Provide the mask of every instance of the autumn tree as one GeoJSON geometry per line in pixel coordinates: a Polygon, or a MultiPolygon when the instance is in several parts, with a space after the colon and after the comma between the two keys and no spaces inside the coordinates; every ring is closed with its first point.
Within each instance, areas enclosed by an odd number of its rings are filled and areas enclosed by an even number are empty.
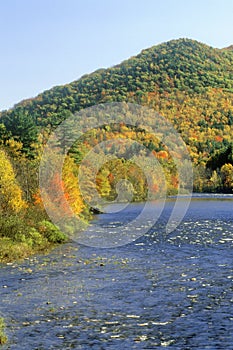
{"type": "Polygon", "coordinates": [[[3,150],[0,150],[0,212],[3,214],[17,213],[26,207],[26,203],[22,197],[22,191],[16,180],[12,165],[10,161],[3,150]]]}
{"type": "Polygon", "coordinates": [[[228,163],[222,166],[220,172],[223,184],[224,190],[228,192],[232,192],[233,190],[233,165],[228,163]]]}

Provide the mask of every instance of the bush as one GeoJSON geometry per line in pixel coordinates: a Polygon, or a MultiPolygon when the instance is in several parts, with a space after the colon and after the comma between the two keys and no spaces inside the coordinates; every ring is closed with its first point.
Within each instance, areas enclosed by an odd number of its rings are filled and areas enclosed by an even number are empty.
{"type": "Polygon", "coordinates": [[[23,235],[25,232],[25,224],[20,217],[16,215],[12,215],[8,216],[2,215],[4,216],[0,216],[0,233],[1,237],[6,237],[10,238],[15,241],[17,241],[21,235],[23,235]]]}
{"type": "Polygon", "coordinates": [[[42,245],[46,243],[46,239],[33,227],[23,218],[19,216],[15,215],[10,215],[12,216],[4,216],[0,217],[0,227],[1,237],[8,238],[12,241],[15,242],[20,243],[24,243],[31,247],[38,245],[42,245]]]}
{"type": "Polygon", "coordinates": [[[47,242],[46,238],[41,235],[36,229],[32,227],[29,232],[29,237],[26,241],[28,245],[32,247],[39,246],[45,246],[47,242]]]}
{"type": "Polygon", "coordinates": [[[67,242],[67,237],[53,224],[46,220],[42,220],[42,217],[31,217],[20,215],[0,215],[0,261],[2,262],[13,261],[23,259],[32,254],[46,250],[52,247],[52,245],[67,242]]]}
{"type": "Polygon", "coordinates": [[[67,239],[66,235],[59,230],[55,225],[50,222],[46,220],[42,220],[38,225],[38,229],[39,231],[49,242],[54,243],[62,243],[66,241],[67,241],[67,239]]]}

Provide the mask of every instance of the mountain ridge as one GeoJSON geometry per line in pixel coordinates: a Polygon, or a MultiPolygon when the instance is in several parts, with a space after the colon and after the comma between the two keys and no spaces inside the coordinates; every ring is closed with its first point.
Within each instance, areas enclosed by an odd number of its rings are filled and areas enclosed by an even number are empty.
{"type": "MultiPolygon", "coordinates": [[[[233,92],[233,71],[232,67],[233,61],[233,56],[230,51],[224,51],[217,49],[195,40],[185,38],[181,38],[162,43],[143,50],[137,55],[133,56],[122,62],[109,68],[101,68],[89,74],[85,74],[78,79],[66,84],[55,86],[43,92],[32,98],[25,99],[14,105],[10,110],[26,105],[32,101],[37,101],[40,105],[45,95],[50,95],[51,99],[55,95],[60,94],[59,98],[64,100],[67,95],[78,92],[83,89],[84,84],[91,79],[93,84],[97,79],[102,80],[104,89],[112,89],[106,81],[111,74],[121,75],[126,72],[130,75],[134,69],[136,64],[140,70],[145,70],[145,67],[140,66],[140,61],[145,60],[152,65],[148,71],[152,75],[159,75],[160,67],[154,68],[153,64],[158,65],[165,58],[167,66],[164,71],[164,79],[166,75],[173,80],[173,86],[171,81],[170,83],[172,89],[175,85],[174,80],[179,80],[183,75],[188,73],[187,66],[187,62],[184,62],[185,57],[193,53],[192,61],[192,66],[197,65],[197,70],[202,68],[201,60],[207,62],[209,71],[219,71],[223,77],[223,69],[219,69],[218,64],[222,60],[224,70],[231,72],[232,77],[224,80],[228,80],[228,84],[221,83],[224,89],[231,89],[233,92]],[[179,66],[176,61],[179,52],[181,53],[185,48],[184,56],[178,57],[184,64],[179,66]],[[171,76],[171,71],[178,69],[180,76],[171,76]],[[227,56],[228,52],[231,54],[227,56]]],[[[141,86],[130,86],[130,79],[123,82],[118,78],[118,84],[124,89],[131,91],[139,90],[141,86]]],[[[163,84],[157,80],[156,84],[149,86],[150,90],[154,88],[163,88],[163,84]]],[[[200,79],[202,84],[198,84],[200,89],[203,84],[205,88],[208,84],[208,79],[200,79]]],[[[183,85],[188,88],[198,88],[195,84],[188,86],[189,84],[183,85]]],[[[218,78],[214,83],[216,88],[218,85],[218,78]]],[[[86,107],[85,103],[81,103],[81,107],[86,107]]],[[[142,74],[140,80],[144,81],[142,74]]],[[[72,113],[75,109],[71,107],[72,113]]]]}

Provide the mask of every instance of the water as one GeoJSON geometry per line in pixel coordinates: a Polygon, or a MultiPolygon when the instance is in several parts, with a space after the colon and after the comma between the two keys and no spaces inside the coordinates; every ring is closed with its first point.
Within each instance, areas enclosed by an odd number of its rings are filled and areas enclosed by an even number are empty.
{"type": "MultiPolygon", "coordinates": [[[[9,343],[2,349],[25,349],[29,350],[68,349],[124,350],[139,349],[226,349],[233,349],[233,201],[231,196],[219,197],[193,198],[190,208],[181,225],[172,233],[166,234],[164,228],[174,203],[173,199],[168,200],[164,211],[158,223],[144,236],[125,246],[108,249],[92,248],[78,245],[74,243],[63,246],[47,256],[30,259],[21,264],[2,266],[0,270],[0,288],[1,301],[0,310],[6,320],[9,343]]],[[[125,221],[141,208],[136,204],[127,209],[127,215],[100,215],[97,219],[100,225],[113,225],[120,220],[125,221]]]]}

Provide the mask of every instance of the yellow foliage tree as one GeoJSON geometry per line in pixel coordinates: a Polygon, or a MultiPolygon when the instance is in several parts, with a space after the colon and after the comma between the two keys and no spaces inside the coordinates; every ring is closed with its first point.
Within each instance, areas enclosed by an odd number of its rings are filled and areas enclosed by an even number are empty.
{"type": "Polygon", "coordinates": [[[78,174],[78,170],[77,165],[75,165],[74,159],[68,156],[65,160],[62,174],[63,184],[65,196],[74,213],[77,215],[81,213],[84,207],[84,205],[80,191],[78,183],[78,178],[76,174],[74,173],[77,172],[78,174]]]}
{"type": "Polygon", "coordinates": [[[4,151],[0,149],[0,212],[5,213],[3,214],[17,213],[23,209],[27,206],[25,202],[22,197],[22,191],[16,180],[13,168],[11,164],[4,151]]]}
{"type": "Polygon", "coordinates": [[[220,172],[223,183],[224,188],[231,191],[233,190],[233,165],[229,163],[222,166],[220,172]]]}

